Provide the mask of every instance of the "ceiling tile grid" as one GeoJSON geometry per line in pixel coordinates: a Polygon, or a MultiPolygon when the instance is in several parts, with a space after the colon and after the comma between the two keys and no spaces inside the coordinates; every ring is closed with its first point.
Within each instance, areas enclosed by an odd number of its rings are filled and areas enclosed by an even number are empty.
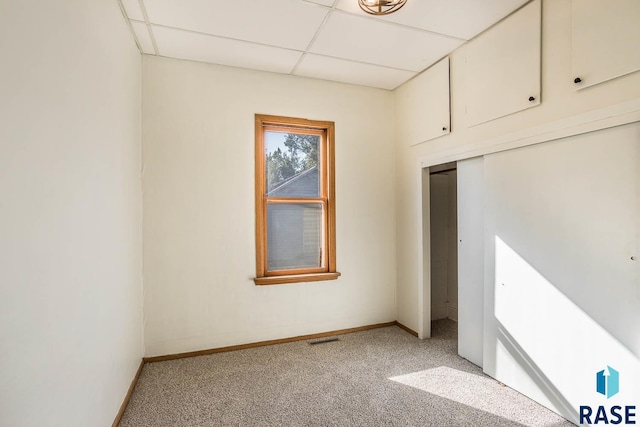
{"type": "Polygon", "coordinates": [[[136,37],[139,43],[142,53],[149,54],[156,54],[153,44],[152,38],[150,34],[148,26],[145,22],[135,21],[131,21],[132,26],[136,37]]]}
{"type": "Polygon", "coordinates": [[[302,55],[299,51],[285,49],[233,39],[224,38],[165,27],[152,26],[153,31],[160,55],[170,57],[244,68],[289,74],[302,55]]]}
{"type": "Polygon", "coordinates": [[[299,50],[304,50],[329,11],[327,7],[298,0],[188,0],[184,1],[168,0],[144,0],[144,5],[151,23],[169,27],[189,30],[234,39],[299,50]]]}
{"type": "Polygon", "coordinates": [[[413,71],[421,71],[437,61],[463,43],[464,41],[412,28],[405,27],[382,21],[336,11],[330,17],[309,50],[310,52],[377,65],[413,71]]]}
{"type": "Polygon", "coordinates": [[[295,69],[294,75],[367,86],[391,90],[416,75],[417,73],[409,71],[367,64],[341,59],[311,54],[305,54],[303,58],[295,69]]]}
{"type": "MultiPolygon", "coordinates": [[[[513,12],[530,0],[409,0],[405,6],[392,14],[378,17],[379,20],[400,24],[464,40],[469,40],[500,20],[513,12]]],[[[356,0],[338,0],[337,8],[351,13],[359,13],[360,9],[356,0]]]]}
{"type": "Polygon", "coordinates": [[[121,0],[121,1],[129,19],[131,20],[144,21],[145,19],[141,9],[140,4],[138,0],[121,0]]]}
{"type": "Polygon", "coordinates": [[[354,0],[117,0],[121,3],[142,53],[301,76],[392,90],[427,68],[467,41],[526,4],[530,0],[408,0],[405,6],[393,14],[382,16],[369,15],[362,11],[354,0]]]}

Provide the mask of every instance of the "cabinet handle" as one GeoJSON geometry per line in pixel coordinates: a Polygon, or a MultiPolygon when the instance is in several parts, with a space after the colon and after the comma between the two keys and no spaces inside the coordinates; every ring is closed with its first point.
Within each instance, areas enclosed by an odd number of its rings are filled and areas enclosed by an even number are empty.
{"type": "Polygon", "coordinates": [[[447,129],[447,127],[443,127],[442,130],[442,131],[446,131],[447,129]]]}
{"type": "Polygon", "coordinates": [[[582,82],[581,78],[580,77],[577,77],[574,79],[574,83],[577,84],[582,82]]]}
{"type": "Polygon", "coordinates": [[[535,101],[535,97],[531,96],[529,98],[530,103],[531,102],[535,101]]]}

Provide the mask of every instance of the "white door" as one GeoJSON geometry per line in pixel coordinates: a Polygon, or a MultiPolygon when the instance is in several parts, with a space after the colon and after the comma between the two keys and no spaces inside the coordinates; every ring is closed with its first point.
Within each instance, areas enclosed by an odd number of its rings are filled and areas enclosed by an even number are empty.
{"type": "Polygon", "coordinates": [[[458,232],[458,353],[462,357],[481,367],[483,366],[483,306],[484,284],[484,205],[483,158],[480,157],[457,162],[458,232]]]}
{"type": "Polygon", "coordinates": [[[638,248],[640,212],[640,122],[486,156],[484,161],[485,229],[484,370],[490,375],[577,423],[578,408],[582,405],[633,405],[640,401],[640,291],[638,248]],[[620,371],[620,392],[609,399],[596,391],[596,374],[608,366],[620,371]]]}

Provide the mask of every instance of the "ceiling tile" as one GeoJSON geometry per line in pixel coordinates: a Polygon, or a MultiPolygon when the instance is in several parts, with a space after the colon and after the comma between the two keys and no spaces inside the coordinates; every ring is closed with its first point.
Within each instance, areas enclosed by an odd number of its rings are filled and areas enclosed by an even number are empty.
{"type": "Polygon", "coordinates": [[[282,73],[289,73],[293,68],[301,56],[300,52],[229,39],[162,27],[152,26],[152,30],[157,44],[160,55],[170,57],[266,71],[282,73]]]}
{"type": "Polygon", "coordinates": [[[135,21],[131,21],[132,26],[138,40],[143,53],[150,54],[155,54],[155,52],[149,33],[147,26],[144,22],[135,21]]]}
{"type": "Polygon", "coordinates": [[[309,51],[314,53],[407,70],[420,71],[432,64],[462,44],[462,40],[442,36],[381,21],[334,11],[321,31],[309,51]]]}
{"type": "Polygon", "coordinates": [[[144,17],[140,7],[139,0],[121,0],[129,19],[140,21],[144,21],[144,17]]]}
{"type": "MultiPolygon", "coordinates": [[[[530,0],[493,0],[489,1],[467,0],[408,0],[406,5],[392,14],[373,18],[390,22],[394,22],[468,40],[508,15],[530,0]]],[[[367,16],[359,7],[356,0],[339,0],[337,8],[343,10],[367,16]]]]}
{"type": "Polygon", "coordinates": [[[414,72],[366,64],[340,59],[327,57],[311,54],[306,54],[296,69],[294,73],[296,75],[340,82],[374,87],[391,90],[413,77],[416,73],[414,72]]]}
{"type": "Polygon", "coordinates": [[[143,0],[151,23],[237,39],[304,51],[330,9],[319,5],[298,0],[232,0],[188,0],[184,1],[168,0],[143,0]]]}
{"type": "Polygon", "coordinates": [[[334,1],[335,0],[303,0],[301,1],[306,1],[314,3],[319,4],[330,7],[333,5],[334,1]]]}

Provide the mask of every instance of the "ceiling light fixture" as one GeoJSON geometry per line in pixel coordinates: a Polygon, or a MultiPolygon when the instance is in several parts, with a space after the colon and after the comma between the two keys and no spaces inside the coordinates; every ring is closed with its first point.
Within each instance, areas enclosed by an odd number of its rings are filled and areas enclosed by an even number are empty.
{"type": "Polygon", "coordinates": [[[392,13],[398,10],[406,4],[407,0],[358,0],[359,5],[362,10],[370,14],[377,15],[384,15],[392,13]]]}

